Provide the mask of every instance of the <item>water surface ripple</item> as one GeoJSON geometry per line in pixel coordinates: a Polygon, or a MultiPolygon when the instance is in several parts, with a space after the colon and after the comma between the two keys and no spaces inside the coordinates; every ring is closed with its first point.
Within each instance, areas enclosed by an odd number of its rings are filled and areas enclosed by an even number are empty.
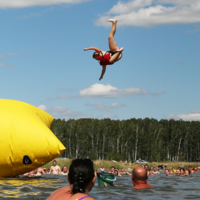
{"type": "MultiPolygon", "coordinates": [[[[143,200],[145,199],[150,200],[175,199],[173,200],[188,199],[200,199],[200,172],[196,172],[190,177],[179,177],[173,174],[169,177],[165,176],[164,172],[161,172],[161,174],[150,176],[147,182],[155,187],[152,189],[136,190],[132,189],[132,184],[131,177],[127,175],[123,175],[122,177],[118,177],[114,187],[98,187],[97,179],[93,189],[90,193],[90,196],[94,197],[96,200],[111,199],[115,200],[120,199],[129,200],[133,199],[138,200],[143,200]]],[[[59,188],[69,185],[68,181],[66,176],[50,175],[42,175],[44,176],[31,178],[25,177],[16,178],[0,179],[0,199],[14,199],[41,200],[45,199],[54,191],[59,188]]]]}

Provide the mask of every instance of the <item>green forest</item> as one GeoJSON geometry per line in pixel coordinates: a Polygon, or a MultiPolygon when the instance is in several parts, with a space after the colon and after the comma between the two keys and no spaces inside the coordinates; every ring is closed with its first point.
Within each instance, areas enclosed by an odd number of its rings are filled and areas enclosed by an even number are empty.
{"type": "Polygon", "coordinates": [[[171,161],[196,161],[200,156],[200,122],[198,121],[167,120],[163,119],[159,121],[155,119],[151,119],[147,118],[143,119],[137,119],[133,118],[128,120],[124,120],[98,119],[83,118],[78,120],[70,119],[67,121],[59,119],[55,119],[52,124],[51,129],[53,132],[65,146],[66,150],[62,155],[63,157],[72,158],[89,158],[93,160],[117,160],[115,161],[123,160],[134,161],[138,159],[143,159],[150,162],[171,161]]]}

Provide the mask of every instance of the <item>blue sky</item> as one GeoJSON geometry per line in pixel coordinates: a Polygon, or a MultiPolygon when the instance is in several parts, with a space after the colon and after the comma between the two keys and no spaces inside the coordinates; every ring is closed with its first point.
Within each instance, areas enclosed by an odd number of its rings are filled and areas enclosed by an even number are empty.
{"type": "Polygon", "coordinates": [[[200,0],[130,0],[118,1],[92,0],[88,1],[78,0],[22,0],[17,2],[13,0],[0,1],[0,21],[1,27],[0,36],[1,40],[0,51],[0,69],[1,73],[0,98],[5,99],[14,99],[29,103],[46,111],[56,118],[73,118],[77,119],[83,117],[120,119],[143,118],[169,119],[200,120],[200,83],[199,79],[200,69],[200,0]],[[92,59],[92,51],[83,52],[83,48],[95,46],[103,50],[108,50],[108,35],[112,24],[105,20],[112,17],[119,19],[115,38],[119,47],[124,47],[123,58],[112,66],[108,66],[105,76],[100,82],[101,67],[96,60],[92,59]]]}

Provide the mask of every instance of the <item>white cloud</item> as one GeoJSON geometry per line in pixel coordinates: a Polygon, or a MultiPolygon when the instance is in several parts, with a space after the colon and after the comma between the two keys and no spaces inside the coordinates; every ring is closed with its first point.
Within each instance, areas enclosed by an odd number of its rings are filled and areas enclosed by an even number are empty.
{"type": "Polygon", "coordinates": [[[143,89],[137,88],[133,88],[119,89],[109,84],[105,85],[97,83],[84,89],[79,92],[79,97],[84,98],[117,98],[130,96],[137,95],[141,95],[148,94],[149,92],[143,89]]]}
{"type": "Polygon", "coordinates": [[[100,102],[98,103],[91,104],[88,102],[84,105],[93,107],[93,110],[101,110],[106,111],[104,110],[109,110],[117,108],[120,108],[125,106],[123,103],[123,105],[116,103],[114,103],[110,106],[105,105],[105,104],[100,102]]]}
{"type": "Polygon", "coordinates": [[[124,14],[129,13],[133,11],[137,11],[139,9],[144,7],[149,6],[151,5],[153,0],[136,0],[134,1],[130,1],[126,3],[121,1],[120,1],[115,5],[110,10],[107,14],[124,14]]]}
{"type": "Polygon", "coordinates": [[[155,3],[167,4],[182,5],[190,5],[192,3],[197,3],[200,1],[198,0],[154,0],[155,3]]]}
{"type": "Polygon", "coordinates": [[[60,118],[64,119],[63,118],[67,120],[71,118],[72,119],[86,118],[90,117],[90,113],[87,113],[85,114],[81,112],[72,111],[68,108],[64,106],[55,106],[52,108],[48,108],[44,105],[41,105],[37,107],[45,111],[51,115],[56,118],[60,118]]]}
{"type": "Polygon", "coordinates": [[[131,26],[148,27],[152,27],[162,25],[182,24],[199,23],[200,21],[200,0],[129,0],[128,2],[120,1],[110,9],[107,13],[103,14],[100,18],[95,21],[95,24],[99,26],[110,26],[110,23],[107,22],[107,19],[112,17],[118,19],[118,26],[131,26]]]}
{"type": "Polygon", "coordinates": [[[41,105],[37,107],[40,108],[42,110],[46,111],[47,109],[48,108],[44,105],[41,105]]]}
{"type": "Polygon", "coordinates": [[[0,63],[0,67],[6,67],[15,68],[17,66],[10,64],[0,63]]]}
{"type": "Polygon", "coordinates": [[[26,7],[41,6],[60,5],[58,4],[76,4],[88,1],[90,0],[0,0],[0,8],[6,9],[9,8],[22,8],[26,7]]]}
{"type": "Polygon", "coordinates": [[[170,114],[165,117],[168,119],[172,119],[179,120],[181,119],[185,121],[200,121],[200,110],[195,110],[193,111],[188,114],[170,114]]]}
{"type": "Polygon", "coordinates": [[[78,112],[70,111],[67,107],[61,106],[56,106],[51,109],[49,111],[52,116],[64,118],[80,118],[83,114],[82,112],[78,112]]]}
{"type": "Polygon", "coordinates": [[[125,104],[121,105],[117,103],[113,103],[111,106],[111,108],[118,108],[126,106],[124,105],[125,104]]]}

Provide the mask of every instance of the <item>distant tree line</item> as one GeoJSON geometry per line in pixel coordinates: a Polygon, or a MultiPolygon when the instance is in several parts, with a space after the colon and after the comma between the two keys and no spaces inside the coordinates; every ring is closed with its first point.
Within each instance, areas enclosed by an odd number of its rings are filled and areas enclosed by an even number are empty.
{"type": "Polygon", "coordinates": [[[144,119],[136,119],[134,118],[127,120],[95,119],[79,119],[77,120],[71,119],[67,121],[56,118],[52,124],[51,129],[54,133],[66,147],[66,151],[62,155],[63,157],[74,158],[81,158],[79,157],[89,158],[93,160],[99,159],[100,160],[131,160],[144,159],[151,162],[154,161],[194,161],[200,157],[200,122],[196,121],[192,121],[160,120],[146,118],[144,119]]]}

